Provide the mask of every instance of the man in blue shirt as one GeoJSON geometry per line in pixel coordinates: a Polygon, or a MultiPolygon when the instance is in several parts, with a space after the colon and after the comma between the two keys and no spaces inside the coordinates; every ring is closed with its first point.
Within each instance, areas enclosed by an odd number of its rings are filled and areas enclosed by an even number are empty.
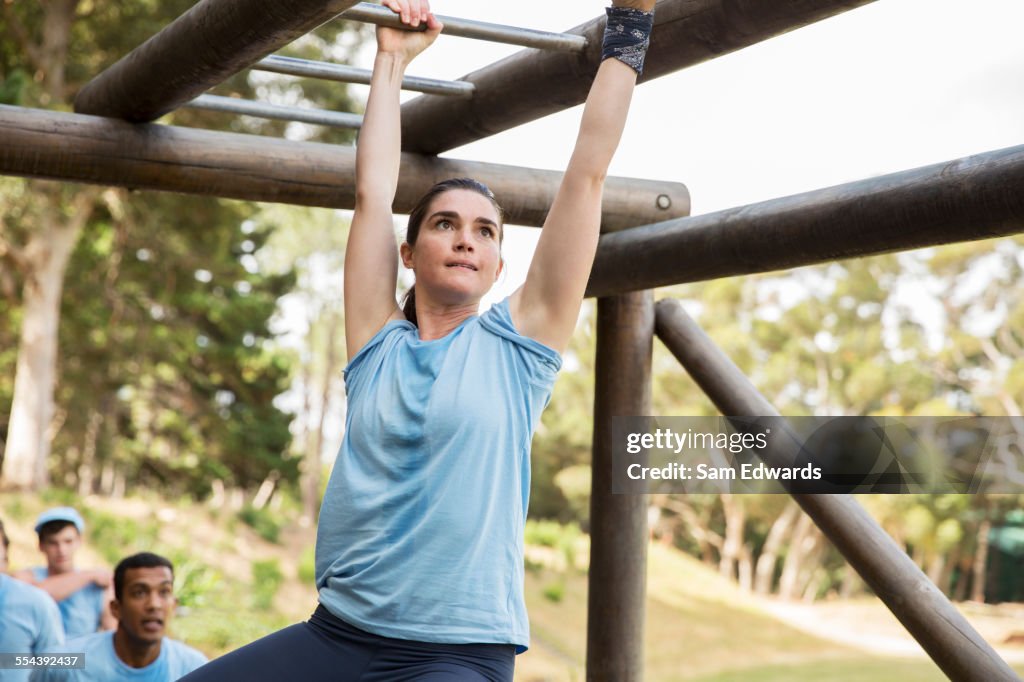
{"type": "Polygon", "coordinates": [[[46,558],[48,565],[18,572],[14,576],[44,590],[57,602],[62,616],[64,629],[68,638],[93,633],[100,629],[108,630],[116,627],[116,621],[110,612],[109,605],[112,598],[110,570],[76,570],[74,557],[81,545],[85,524],[79,513],[71,507],[59,507],[45,511],[38,519],[35,527],[39,540],[39,548],[46,558]]]}
{"type": "MultiPolygon", "coordinates": [[[[64,635],[60,614],[53,600],[42,590],[6,575],[8,566],[7,553],[10,542],[0,521],[0,653],[20,655],[38,654],[63,645],[64,635]]],[[[30,670],[26,668],[21,670],[11,669],[0,670],[0,679],[12,682],[21,682],[29,680],[30,670]]]]}
{"type": "Polygon", "coordinates": [[[84,653],[84,668],[38,670],[31,679],[35,682],[168,682],[176,680],[204,664],[208,660],[202,653],[182,643],[165,636],[166,626],[176,606],[173,590],[173,565],[164,557],[150,553],[139,553],[121,561],[114,571],[114,586],[115,598],[110,607],[119,624],[114,632],[101,632],[69,640],[59,653],[84,653]]]}

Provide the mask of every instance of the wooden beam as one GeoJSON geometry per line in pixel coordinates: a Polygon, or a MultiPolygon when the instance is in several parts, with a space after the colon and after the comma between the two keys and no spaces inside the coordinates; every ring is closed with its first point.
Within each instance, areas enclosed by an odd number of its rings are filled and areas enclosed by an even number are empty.
{"type": "Polygon", "coordinates": [[[88,83],[77,95],[74,105],[77,112],[112,117],[137,122],[151,121],[187,102],[241,70],[246,68],[356,4],[354,0],[202,0],[184,14],[88,83]]]}
{"type": "MultiPolygon", "coordinates": [[[[354,205],[355,148],[152,124],[131,124],[113,119],[0,105],[0,174],[198,194],[250,200],[351,209],[354,205]]],[[[470,176],[485,182],[493,189],[511,224],[542,226],[562,173],[493,164],[428,157],[404,153],[394,211],[406,214],[434,182],[451,177],[470,176]]],[[[651,222],[665,216],[685,215],[689,207],[689,196],[683,184],[621,178],[607,179],[602,219],[606,228],[613,229],[651,222]],[[668,197],[669,208],[660,208],[659,197],[668,197]]]]}
{"type": "Polygon", "coordinates": [[[985,239],[1024,232],[1024,145],[916,169],[703,215],[687,217],[602,236],[588,287],[587,296],[603,296],[673,284],[786,269],[829,261],[958,242],[985,239]]]}
{"type": "MultiPolygon", "coordinates": [[[[421,96],[402,105],[403,149],[420,153],[437,154],[583,103],[599,64],[605,20],[603,16],[567,31],[588,39],[588,49],[576,54],[527,49],[463,77],[475,86],[474,98],[462,102],[435,95],[421,96]]],[[[873,0],[790,0],[786,2],[767,2],[763,0],[663,0],[657,4],[654,29],[641,83],[734,51],[868,3],[873,0]]]]}
{"type": "MultiPolygon", "coordinates": [[[[1019,678],[921,570],[852,496],[833,494],[794,494],[793,497],[934,661],[951,680],[988,680],[1011,681],[1019,678]]],[[[778,417],[779,413],[756,389],[747,378],[686,313],[679,301],[664,299],[656,304],[656,333],[723,415],[742,417],[778,417]]]]}
{"type": "Polygon", "coordinates": [[[651,371],[654,324],[654,303],[652,291],[635,293],[598,300],[592,475],[590,518],[591,555],[588,582],[586,680],[593,682],[641,681],[643,677],[643,640],[646,593],[646,570],[648,535],[648,499],[643,495],[612,494],[613,451],[612,418],[616,416],[643,416],[651,414],[651,371]]]}

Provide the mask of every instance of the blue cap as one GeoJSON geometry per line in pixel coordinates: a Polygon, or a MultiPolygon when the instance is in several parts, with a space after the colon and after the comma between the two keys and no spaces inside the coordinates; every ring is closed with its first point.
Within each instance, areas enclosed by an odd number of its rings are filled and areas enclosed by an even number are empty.
{"type": "Polygon", "coordinates": [[[80,534],[84,533],[85,524],[83,519],[79,513],[74,508],[68,507],[56,507],[43,512],[36,521],[35,530],[38,533],[41,527],[46,524],[55,521],[67,521],[72,523],[77,529],[80,534]]]}

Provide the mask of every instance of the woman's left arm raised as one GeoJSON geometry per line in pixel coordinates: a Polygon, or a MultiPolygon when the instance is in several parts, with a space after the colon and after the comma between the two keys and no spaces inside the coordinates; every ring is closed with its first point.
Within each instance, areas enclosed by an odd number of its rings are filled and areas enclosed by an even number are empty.
{"type": "MultiPolygon", "coordinates": [[[[626,61],[610,57],[602,61],[587,97],[574,150],[547,217],[524,284],[510,299],[510,310],[514,323],[521,334],[540,341],[561,353],[567,346],[577,320],[596,251],[599,237],[603,186],[609,165],[621,138],[638,72],[624,61],[635,62],[636,50],[626,46],[626,61]]],[[[613,7],[625,7],[646,12],[653,11],[655,0],[613,0],[613,7]]]]}

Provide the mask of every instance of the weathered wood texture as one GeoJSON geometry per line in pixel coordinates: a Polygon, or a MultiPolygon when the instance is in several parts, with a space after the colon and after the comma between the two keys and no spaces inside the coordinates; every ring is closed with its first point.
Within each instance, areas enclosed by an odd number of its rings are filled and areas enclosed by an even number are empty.
{"type": "Polygon", "coordinates": [[[643,632],[646,592],[647,500],[644,495],[612,494],[612,416],[643,416],[651,414],[651,371],[654,325],[653,292],[635,293],[598,300],[595,397],[590,525],[591,549],[588,596],[588,629],[586,679],[593,682],[639,682],[643,676],[643,632]]]}
{"type": "MultiPolygon", "coordinates": [[[[795,494],[794,498],[947,676],[955,681],[1015,681],[1019,678],[907,555],[851,495],[795,494]]],[[[679,301],[664,299],[656,304],[656,333],[724,416],[779,416],[778,412],[756,389],[746,377],[685,312],[679,301]]]]}
{"type": "MultiPolygon", "coordinates": [[[[45,111],[0,105],[0,173],[4,174],[198,194],[260,201],[353,209],[355,148],[151,124],[132,124],[105,118],[45,111]]],[[[408,212],[432,183],[449,177],[470,176],[489,184],[505,210],[509,223],[540,227],[560,182],[561,173],[485,163],[427,157],[403,153],[395,212],[408,212]]],[[[650,223],[665,216],[685,215],[690,203],[683,184],[609,177],[606,187],[602,218],[607,229],[650,223]],[[658,196],[671,196],[671,208],[658,208],[658,196]]]]}
{"type": "MultiPolygon", "coordinates": [[[[434,155],[583,103],[600,61],[603,32],[607,20],[602,16],[566,32],[586,36],[589,48],[577,54],[527,49],[461,78],[476,87],[473,99],[456,102],[437,95],[421,96],[402,106],[403,149],[434,155]]],[[[756,43],[865,4],[873,0],[793,0],[781,3],[755,0],[663,0],[656,5],[655,25],[641,83],[756,43]]],[[[665,133],[673,133],[670,125],[665,133]]]]}
{"type": "Polygon", "coordinates": [[[841,259],[1014,234],[1024,232],[1024,145],[921,168],[694,217],[676,219],[602,237],[588,287],[587,296],[603,296],[666,285],[784,269],[841,259]]]}
{"type": "Polygon", "coordinates": [[[151,121],[191,100],[222,81],[303,35],[355,4],[354,0],[202,0],[173,22],[92,80],[78,93],[74,104],[76,112],[112,117],[137,122],[151,121]]]}

